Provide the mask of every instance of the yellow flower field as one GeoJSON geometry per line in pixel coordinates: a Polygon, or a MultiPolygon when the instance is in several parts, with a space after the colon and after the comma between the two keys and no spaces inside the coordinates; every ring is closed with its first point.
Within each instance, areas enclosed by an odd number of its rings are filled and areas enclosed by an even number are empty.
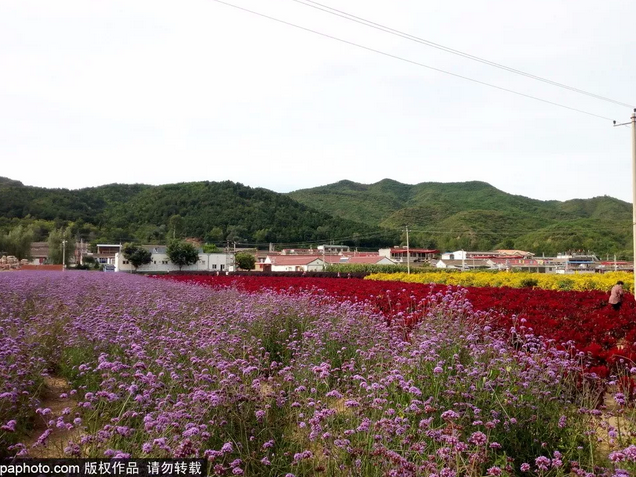
{"type": "Polygon", "coordinates": [[[411,274],[401,273],[390,274],[382,273],[369,275],[364,279],[386,281],[398,281],[416,283],[434,283],[464,286],[487,287],[510,287],[514,288],[533,287],[552,290],[570,290],[581,291],[594,290],[609,291],[614,284],[621,279],[624,283],[624,289],[633,293],[634,285],[633,274],[625,272],[610,272],[602,274],[575,274],[569,275],[551,274],[467,271],[458,273],[436,272],[411,274]]]}

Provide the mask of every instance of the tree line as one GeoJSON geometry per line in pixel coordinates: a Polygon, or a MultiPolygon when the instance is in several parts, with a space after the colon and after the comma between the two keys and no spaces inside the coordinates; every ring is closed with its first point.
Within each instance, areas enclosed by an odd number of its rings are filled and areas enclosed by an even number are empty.
{"type": "MultiPolygon", "coordinates": [[[[232,182],[201,182],[155,186],[115,184],[78,190],[32,188],[6,179],[0,181],[0,251],[20,257],[25,255],[27,241],[48,241],[51,235],[67,234],[67,242],[83,240],[94,246],[98,243],[127,243],[166,244],[175,239],[193,238],[220,247],[237,244],[265,247],[270,243],[279,244],[280,248],[301,247],[323,243],[341,243],[354,247],[372,249],[406,243],[404,225],[411,227],[410,246],[448,251],[456,250],[521,249],[549,256],[568,250],[591,250],[602,256],[632,259],[631,208],[623,202],[607,197],[563,202],[549,201],[543,202],[503,193],[484,183],[406,185],[388,180],[369,186],[345,182],[289,195],[281,194],[232,182]]],[[[53,247],[57,253],[61,239],[55,238],[53,247]]]]}

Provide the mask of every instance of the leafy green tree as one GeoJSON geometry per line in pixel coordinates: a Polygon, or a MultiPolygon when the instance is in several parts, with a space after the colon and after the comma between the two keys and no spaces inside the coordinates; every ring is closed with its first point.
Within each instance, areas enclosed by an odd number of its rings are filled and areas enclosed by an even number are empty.
{"type": "Polygon", "coordinates": [[[254,231],[253,237],[254,241],[258,243],[261,243],[268,242],[268,240],[270,232],[270,230],[266,228],[264,229],[260,229],[255,232],[254,231]]]}
{"type": "Polygon", "coordinates": [[[12,255],[20,260],[30,257],[30,249],[34,234],[32,228],[21,225],[18,225],[10,230],[7,234],[0,234],[0,254],[12,255]]]}
{"type": "Polygon", "coordinates": [[[50,232],[53,228],[53,223],[50,221],[39,220],[27,221],[25,218],[25,222],[30,222],[30,227],[34,234],[33,241],[46,241],[47,238],[50,232]]]}
{"type": "Polygon", "coordinates": [[[183,266],[187,266],[195,264],[199,258],[199,253],[195,246],[188,242],[177,240],[172,240],[168,246],[166,252],[170,261],[178,266],[181,271],[183,266]]]}
{"type": "Polygon", "coordinates": [[[180,215],[176,214],[171,216],[168,222],[168,236],[169,240],[174,240],[178,238],[182,238],[184,234],[185,228],[185,222],[184,218],[180,215]]]}
{"type": "Polygon", "coordinates": [[[320,240],[328,240],[331,234],[331,229],[329,225],[321,225],[316,228],[316,237],[320,240]]]}
{"type": "Polygon", "coordinates": [[[227,233],[226,240],[230,242],[230,243],[235,242],[239,242],[244,240],[247,234],[246,228],[242,226],[238,225],[232,225],[227,228],[227,233]]]}
{"type": "Polygon", "coordinates": [[[220,250],[218,248],[215,244],[205,243],[202,248],[204,253],[216,253],[220,250]]]}
{"type": "Polygon", "coordinates": [[[224,241],[225,234],[224,233],[222,228],[220,227],[213,227],[206,235],[205,237],[206,241],[211,242],[219,243],[224,241]]]}
{"type": "Polygon", "coordinates": [[[167,227],[164,225],[157,226],[153,224],[143,224],[137,228],[134,234],[135,241],[148,244],[164,243],[167,233],[167,227]]]}
{"type": "Polygon", "coordinates": [[[514,242],[511,238],[507,238],[501,242],[501,248],[504,249],[514,249],[514,242]]]}
{"type": "Polygon", "coordinates": [[[84,266],[88,269],[97,269],[99,268],[99,264],[95,258],[95,257],[90,256],[86,256],[84,257],[83,258],[83,262],[84,266]]]}
{"type": "Polygon", "coordinates": [[[353,244],[355,247],[359,247],[360,245],[360,234],[356,232],[354,232],[352,236],[352,240],[353,244]]]}
{"type": "Polygon", "coordinates": [[[59,228],[51,231],[48,238],[49,253],[48,262],[54,264],[62,264],[64,256],[64,264],[68,266],[70,260],[73,256],[75,248],[75,242],[70,229],[59,228]]]}
{"type": "Polygon", "coordinates": [[[151,252],[138,244],[130,243],[125,243],[122,249],[122,252],[124,256],[137,271],[139,266],[150,263],[152,258],[151,252]]]}
{"type": "Polygon", "coordinates": [[[253,254],[245,252],[240,252],[235,255],[235,264],[238,269],[246,270],[250,270],[254,269],[256,260],[253,254]]]}
{"type": "Polygon", "coordinates": [[[9,254],[7,244],[8,246],[8,235],[5,231],[0,231],[0,256],[7,255],[9,254]]]}

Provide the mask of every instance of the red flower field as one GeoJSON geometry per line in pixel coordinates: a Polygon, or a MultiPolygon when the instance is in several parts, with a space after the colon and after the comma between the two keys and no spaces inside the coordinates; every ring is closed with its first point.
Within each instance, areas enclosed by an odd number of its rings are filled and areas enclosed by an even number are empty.
{"type": "MultiPolygon", "coordinates": [[[[532,289],[494,288],[477,288],[471,287],[466,289],[466,297],[474,310],[490,312],[490,324],[507,331],[514,329],[519,333],[533,333],[553,340],[558,344],[570,342],[591,359],[592,370],[601,375],[606,375],[617,360],[636,360],[636,327],[635,318],[636,308],[633,296],[627,295],[622,309],[616,312],[607,303],[608,295],[602,292],[592,291],[581,292],[532,289]]],[[[348,279],[245,276],[189,276],[157,277],[215,287],[233,287],[248,292],[255,292],[266,289],[289,293],[309,291],[338,299],[369,303],[376,311],[381,311],[389,322],[412,325],[426,315],[428,305],[436,294],[436,300],[443,299],[444,292],[457,287],[348,279]]]]}

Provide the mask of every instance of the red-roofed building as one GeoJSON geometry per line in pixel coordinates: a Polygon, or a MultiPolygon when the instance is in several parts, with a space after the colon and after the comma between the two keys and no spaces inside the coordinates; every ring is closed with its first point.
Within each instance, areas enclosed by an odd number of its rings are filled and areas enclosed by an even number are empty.
{"type": "Polygon", "coordinates": [[[33,242],[31,245],[30,252],[31,260],[29,264],[32,265],[40,265],[46,263],[49,253],[49,247],[48,242],[33,242]]]}
{"type": "Polygon", "coordinates": [[[407,255],[410,259],[410,262],[425,262],[434,259],[437,254],[439,254],[439,250],[412,248],[407,249],[406,247],[396,247],[392,248],[380,249],[379,254],[392,260],[399,263],[407,263],[407,255]]]}
{"type": "Polygon", "coordinates": [[[602,261],[597,265],[597,269],[605,271],[633,271],[634,266],[634,262],[622,261],[602,261]]]}
{"type": "Polygon", "coordinates": [[[325,255],[324,260],[329,264],[360,264],[383,265],[396,265],[396,262],[386,257],[375,254],[376,255],[350,256],[325,255]]]}
{"type": "Polygon", "coordinates": [[[459,250],[454,252],[447,252],[442,254],[441,259],[446,260],[479,259],[484,260],[500,258],[509,259],[530,259],[535,255],[527,251],[513,250],[505,250],[483,251],[471,251],[459,250]]]}
{"type": "MultiPolygon", "coordinates": [[[[555,273],[561,263],[550,258],[500,258],[490,258],[488,261],[493,264],[493,266],[501,270],[515,270],[538,273],[555,273]]],[[[470,263],[471,259],[467,259],[464,263],[470,263]]]]}
{"type": "Polygon", "coordinates": [[[279,253],[282,255],[314,255],[314,257],[318,253],[316,249],[306,248],[295,248],[293,249],[284,249],[279,253]]]}
{"type": "Polygon", "coordinates": [[[271,270],[272,272],[301,271],[321,271],[324,269],[325,263],[320,256],[300,255],[296,256],[292,255],[268,255],[263,264],[264,271],[271,270]]]}

